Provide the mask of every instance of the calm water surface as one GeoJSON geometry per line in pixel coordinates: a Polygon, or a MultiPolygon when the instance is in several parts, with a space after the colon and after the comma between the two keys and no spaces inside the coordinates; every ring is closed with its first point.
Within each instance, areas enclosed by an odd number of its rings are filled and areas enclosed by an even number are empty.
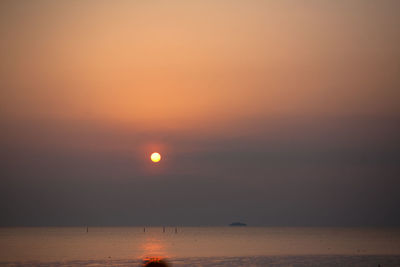
{"type": "MultiPolygon", "coordinates": [[[[296,261],[298,266],[308,258],[312,257],[312,263],[316,260],[329,262],[336,261],[339,254],[344,259],[352,259],[353,263],[359,259],[373,261],[369,257],[373,255],[375,261],[391,260],[391,266],[400,266],[400,228],[385,229],[369,228],[279,228],[257,227],[178,227],[176,234],[174,227],[166,227],[165,234],[162,227],[148,227],[144,233],[143,227],[90,227],[88,234],[85,227],[40,227],[36,228],[0,228],[0,262],[4,265],[13,265],[24,264],[31,265],[48,263],[52,265],[108,265],[127,265],[139,262],[145,257],[160,257],[169,259],[175,265],[187,264],[200,266],[213,265],[228,266],[240,266],[244,265],[263,266],[266,260],[278,260],[278,264],[270,266],[285,266],[285,259],[290,262],[286,266],[294,265],[289,260],[296,261]]],[[[314,266],[329,266],[326,264],[314,266]]]]}

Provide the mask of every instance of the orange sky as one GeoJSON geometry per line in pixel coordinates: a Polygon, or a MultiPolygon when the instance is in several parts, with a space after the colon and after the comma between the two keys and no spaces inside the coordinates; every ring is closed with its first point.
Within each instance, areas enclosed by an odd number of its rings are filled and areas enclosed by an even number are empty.
{"type": "Polygon", "coordinates": [[[197,124],[212,126],[244,121],[250,117],[275,118],[282,116],[309,116],[388,115],[398,114],[400,45],[398,12],[400,5],[397,1],[333,1],[329,2],[311,1],[304,3],[289,1],[101,1],[56,1],[22,2],[2,1],[0,28],[2,37],[1,48],[1,114],[3,118],[91,120],[112,123],[132,124],[143,129],[201,127],[197,124]]]}
{"type": "Polygon", "coordinates": [[[399,179],[400,123],[400,0],[292,0],[196,0],[34,1],[1,0],[0,5],[0,180],[0,226],[35,225],[224,225],[234,221],[243,221],[253,225],[365,225],[400,225],[398,209],[400,185],[399,179]],[[149,158],[152,151],[161,152],[162,159],[156,166],[149,158]]]}

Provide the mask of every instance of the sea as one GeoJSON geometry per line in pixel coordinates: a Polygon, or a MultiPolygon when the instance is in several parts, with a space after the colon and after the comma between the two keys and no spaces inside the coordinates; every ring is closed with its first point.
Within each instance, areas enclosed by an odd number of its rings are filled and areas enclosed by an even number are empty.
{"type": "Polygon", "coordinates": [[[164,260],[171,266],[362,266],[400,266],[400,228],[327,228],[303,227],[297,228],[283,227],[185,227],[166,226],[166,227],[25,227],[0,228],[0,266],[142,266],[144,261],[155,258],[164,260]]]}

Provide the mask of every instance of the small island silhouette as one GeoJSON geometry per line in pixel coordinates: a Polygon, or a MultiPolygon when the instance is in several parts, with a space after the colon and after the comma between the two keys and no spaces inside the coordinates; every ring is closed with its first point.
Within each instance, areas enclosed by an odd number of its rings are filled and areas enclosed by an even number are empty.
{"type": "Polygon", "coordinates": [[[228,225],[230,226],[247,226],[247,224],[239,222],[234,222],[230,224],[228,225]]]}

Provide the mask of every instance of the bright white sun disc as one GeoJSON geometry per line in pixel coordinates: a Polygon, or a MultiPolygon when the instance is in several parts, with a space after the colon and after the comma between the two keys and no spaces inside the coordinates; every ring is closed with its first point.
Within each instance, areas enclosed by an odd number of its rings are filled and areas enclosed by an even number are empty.
{"type": "Polygon", "coordinates": [[[157,152],[155,152],[151,154],[151,160],[154,162],[159,162],[161,159],[161,155],[157,152]]]}

